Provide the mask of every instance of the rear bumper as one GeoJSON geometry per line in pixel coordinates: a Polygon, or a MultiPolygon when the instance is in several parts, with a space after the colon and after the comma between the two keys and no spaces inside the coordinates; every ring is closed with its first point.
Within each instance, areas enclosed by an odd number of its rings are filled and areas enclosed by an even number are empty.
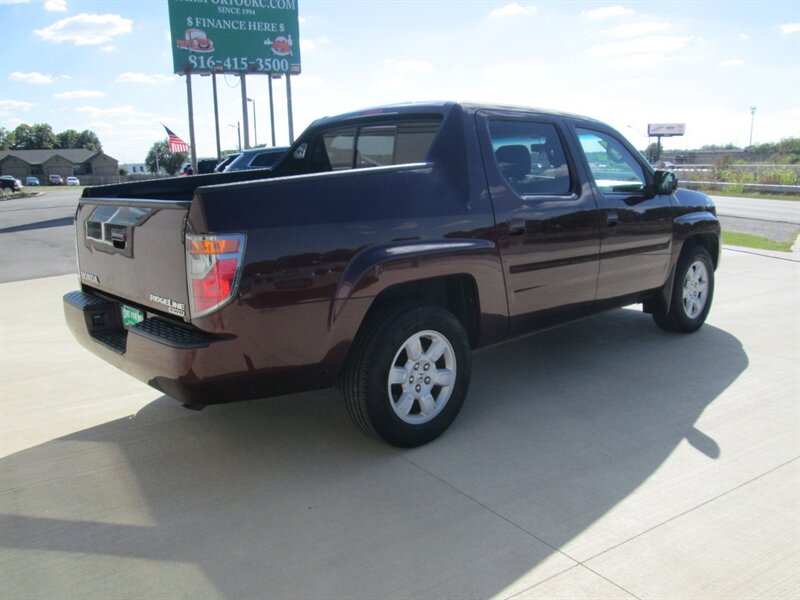
{"type": "Polygon", "coordinates": [[[120,303],[102,296],[77,290],[63,296],[63,304],[67,325],[78,342],[94,354],[143,382],[187,405],[200,406],[273,396],[330,386],[332,382],[331,374],[319,365],[256,365],[253,350],[241,337],[213,335],[154,315],[139,324],[126,328],[122,325],[120,303]]]}

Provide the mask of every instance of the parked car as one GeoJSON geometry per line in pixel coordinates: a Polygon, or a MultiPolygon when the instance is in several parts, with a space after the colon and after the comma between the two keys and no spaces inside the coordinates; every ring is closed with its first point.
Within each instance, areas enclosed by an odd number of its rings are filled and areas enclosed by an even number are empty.
{"type": "Polygon", "coordinates": [[[11,190],[13,192],[17,192],[22,189],[22,185],[21,181],[13,176],[10,175],[0,176],[0,189],[4,190],[7,189],[11,190]]]}
{"type": "Polygon", "coordinates": [[[274,166],[285,154],[289,147],[271,147],[269,148],[256,148],[245,150],[224,167],[223,171],[226,172],[254,169],[268,168],[274,166]]]}
{"type": "Polygon", "coordinates": [[[220,173],[225,171],[226,167],[242,153],[234,153],[228,155],[221,160],[214,168],[214,172],[220,173]]]}
{"type": "Polygon", "coordinates": [[[49,176],[49,181],[50,185],[62,185],[64,184],[64,180],[63,180],[61,175],[55,174],[53,174],[49,176]]]}
{"type": "Polygon", "coordinates": [[[39,186],[40,184],[39,179],[36,177],[31,176],[26,178],[25,182],[25,186],[39,186]]]}
{"type": "Polygon", "coordinates": [[[79,186],[80,182],[78,178],[73,176],[70,176],[66,178],[66,185],[69,186],[79,186]]]}
{"type": "MultiPolygon", "coordinates": [[[[271,170],[231,172],[86,188],[75,212],[80,289],[65,295],[63,305],[69,329],[93,353],[190,407],[279,395],[338,385],[354,423],[362,430],[399,446],[417,446],[437,438],[455,420],[469,389],[471,350],[638,302],[662,329],[689,334],[701,328],[711,307],[720,248],[720,224],[710,196],[677,187],[676,174],[652,168],[621,134],[600,121],[557,112],[482,104],[432,103],[389,106],[315,121],[271,170]]],[[[640,364],[660,364],[659,343],[680,343],[655,335],[652,354],[619,368],[613,375],[633,378],[640,364]]],[[[480,387],[485,394],[502,393],[502,383],[480,387]]],[[[684,345],[702,363],[706,349],[684,345]]],[[[631,384],[630,403],[642,392],[631,384]]]]}

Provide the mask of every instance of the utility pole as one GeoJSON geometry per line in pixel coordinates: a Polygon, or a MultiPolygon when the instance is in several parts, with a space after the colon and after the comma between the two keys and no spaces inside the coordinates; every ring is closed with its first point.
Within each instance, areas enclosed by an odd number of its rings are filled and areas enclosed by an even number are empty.
{"type": "Polygon", "coordinates": [[[248,102],[252,102],[253,106],[253,114],[254,136],[254,147],[258,147],[257,136],[257,127],[256,108],[256,104],[254,99],[248,97],[247,100],[248,102]]]}
{"type": "Polygon", "coordinates": [[[752,106],[750,107],[751,117],[751,122],[750,139],[749,146],[753,146],[753,134],[754,116],[756,112],[757,108],[756,106],[752,106]]]}

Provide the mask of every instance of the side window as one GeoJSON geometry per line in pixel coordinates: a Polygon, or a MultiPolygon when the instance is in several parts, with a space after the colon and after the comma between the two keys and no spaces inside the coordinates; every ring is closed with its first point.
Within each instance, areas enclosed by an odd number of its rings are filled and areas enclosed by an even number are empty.
{"type": "Polygon", "coordinates": [[[630,193],[643,192],[645,185],[645,176],[642,166],[630,152],[614,137],[604,133],[578,128],[577,132],[581,147],[597,187],[601,193],[630,193]]]}
{"type": "Polygon", "coordinates": [[[332,171],[352,168],[352,164],[355,136],[355,128],[348,128],[350,129],[329,131],[323,134],[323,138],[328,162],[332,171]]]}
{"type": "Polygon", "coordinates": [[[570,193],[572,188],[572,178],[562,142],[554,125],[545,123],[499,119],[490,121],[489,126],[492,145],[497,166],[511,188],[523,196],[540,194],[561,195],[570,193]]]}
{"type": "Polygon", "coordinates": [[[362,168],[389,165],[393,164],[397,131],[396,126],[378,126],[374,127],[364,127],[359,130],[355,164],[355,168],[362,168]]]}

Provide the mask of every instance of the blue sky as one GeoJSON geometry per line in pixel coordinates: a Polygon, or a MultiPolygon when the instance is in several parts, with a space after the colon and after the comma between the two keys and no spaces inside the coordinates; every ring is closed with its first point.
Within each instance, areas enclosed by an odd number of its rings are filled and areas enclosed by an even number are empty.
{"type": "MultiPolygon", "coordinates": [[[[756,106],[753,141],[758,144],[800,134],[800,4],[799,0],[747,2],[589,2],[379,1],[298,0],[303,73],[292,79],[295,135],[318,117],[376,105],[409,100],[471,100],[551,108],[590,116],[609,122],[642,149],[646,144],[647,123],[686,122],[686,137],[665,139],[666,148],[693,147],[715,143],[749,144],[752,106],[756,106]]],[[[141,162],[152,143],[165,137],[160,121],[189,141],[185,79],[173,75],[167,0],[0,0],[0,126],[12,129],[21,123],[50,123],[55,131],[92,129],[99,135],[106,152],[124,163],[141,162]]],[[[210,78],[192,78],[198,156],[213,156],[216,151],[210,78]]],[[[218,77],[222,148],[236,148],[236,122],[242,120],[238,77],[218,77]]],[[[266,77],[248,76],[248,95],[256,101],[259,144],[269,141],[266,77]]],[[[285,82],[275,81],[277,144],[288,144],[285,82]]]]}

